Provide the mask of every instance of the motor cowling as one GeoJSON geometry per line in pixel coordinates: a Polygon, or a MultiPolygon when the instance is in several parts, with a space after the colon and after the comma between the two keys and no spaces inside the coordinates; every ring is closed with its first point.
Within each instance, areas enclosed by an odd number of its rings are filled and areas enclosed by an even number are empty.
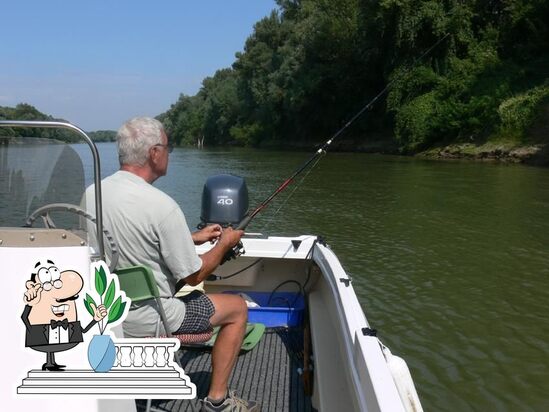
{"type": "Polygon", "coordinates": [[[245,180],[241,177],[229,174],[220,174],[209,177],[204,186],[202,195],[201,216],[200,228],[212,223],[218,223],[224,227],[231,226],[236,227],[245,217],[248,210],[248,190],[245,180]]]}

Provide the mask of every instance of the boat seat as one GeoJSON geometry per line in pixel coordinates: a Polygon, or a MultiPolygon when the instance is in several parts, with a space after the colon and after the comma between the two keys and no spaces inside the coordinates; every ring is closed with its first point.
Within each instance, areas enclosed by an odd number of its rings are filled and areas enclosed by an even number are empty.
{"type": "MultiPolygon", "coordinates": [[[[214,329],[210,327],[209,330],[205,331],[201,333],[187,334],[174,334],[170,336],[179,340],[182,346],[193,344],[197,344],[207,342],[211,339],[214,334],[214,329]]],[[[161,339],[167,337],[166,335],[160,335],[161,339]]]]}

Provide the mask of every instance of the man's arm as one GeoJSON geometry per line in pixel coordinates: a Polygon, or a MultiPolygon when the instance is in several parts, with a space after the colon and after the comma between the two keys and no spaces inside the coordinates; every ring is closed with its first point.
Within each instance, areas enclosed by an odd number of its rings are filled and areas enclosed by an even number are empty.
{"type": "Polygon", "coordinates": [[[28,319],[31,310],[31,306],[27,305],[26,304],[23,312],[21,318],[27,330],[30,331],[31,327],[31,325],[28,319]]]}
{"type": "Polygon", "coordinates": [[[238,243],[245,231],[240,230],[233,230],[232,228],[224,229],[218,241],[214,247],[200,257],[202,261],[202,266],[198,271],[188,276],[183,280],[178,282],[176,288],[179,289],[186,283],[192,286],[197,285],[208,277],[221,262],[226,253],[238,243]]]}
{"type": "Polygon", "coordinates": [[[96,320],[92,319],[88,325],[84,328],[82,328],[82,333],[86,333],[87,332],[97,323],[99,323],[96,320]]]}
{"type": "Polygon", "coordinates": [[[26,304],[23,312],[21,318],[27,330],[30,331],[31,327],[30,321],[28,319],[32,307],[38,303],[41,299],[42,287],[41,283],[29,280],[25,283],[26,289],[24,296],[24,301],[26,304]]]}

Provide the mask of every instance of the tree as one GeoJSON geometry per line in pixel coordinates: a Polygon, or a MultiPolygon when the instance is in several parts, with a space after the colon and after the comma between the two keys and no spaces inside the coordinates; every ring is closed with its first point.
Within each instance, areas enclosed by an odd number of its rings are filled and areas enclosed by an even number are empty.
{"type": "Polygon", "coordinates": [[[309,145],[325,141],[373,97],[390,84],[387,100],[378,102],[369,113],[357,120],[343,138],[361,144],[375,134],[394,136],[403,151],[413,152],[433,145],[454,141],[481,142],[502,131],[511,118],[523,120],[513,123],[514,135],[522,135],[546,101],[544,93],[549,69],[549,2],[542,0],[350,0],[277,0],[277,9],[257,23],[231,68],[220,70],[212,77],[205,79],[197,96],[182,96],[161,118],[176,135],[179,142],[190,143],[203,135],[210,144],[275,145],[309,145]],[[523,96],[528,103],[528,114],[508,111],[520,109],[513,96],[523,96]]]}

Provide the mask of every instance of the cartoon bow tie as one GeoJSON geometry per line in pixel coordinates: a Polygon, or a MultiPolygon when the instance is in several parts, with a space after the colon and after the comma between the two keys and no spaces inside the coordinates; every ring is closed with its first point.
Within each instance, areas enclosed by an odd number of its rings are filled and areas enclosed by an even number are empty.
{"type": "Polygon", "coordinates": [[[69,320],[65,319],[61,321],[50,320],[50,325],[52,329],[56,329],[58,327],[62,327],[66,330],[68,327],[68,321],[69,320]]]}

